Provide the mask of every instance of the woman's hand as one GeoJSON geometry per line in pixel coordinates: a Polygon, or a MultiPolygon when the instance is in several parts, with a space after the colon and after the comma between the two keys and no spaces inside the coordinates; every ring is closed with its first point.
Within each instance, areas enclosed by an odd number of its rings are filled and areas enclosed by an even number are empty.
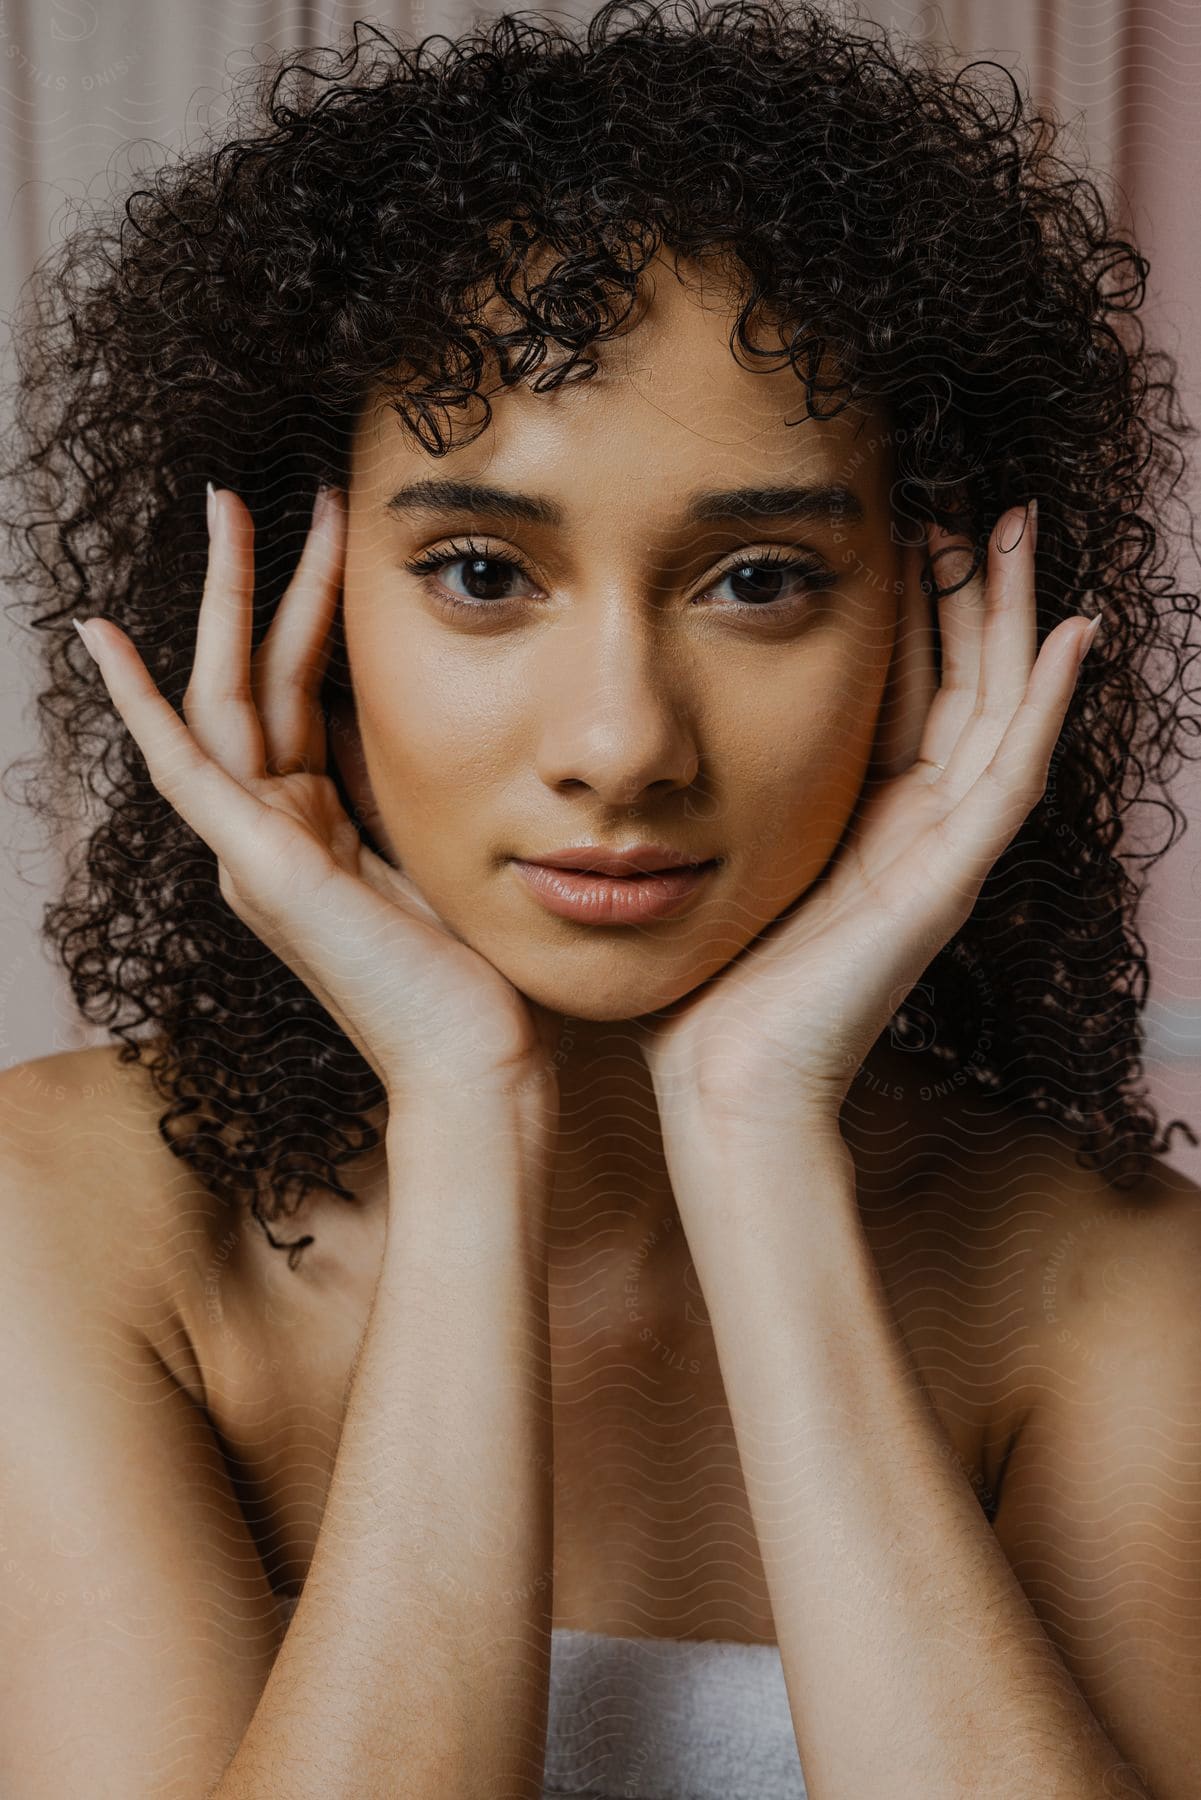
{"type": "MultiPolygon", "coordinates": [[[[864,1058],[922,972],[969,916],[989,870],[1045,791],[1051,755],[1072,696],[1091,621],[1065,620],[1050,633],[1035,661],[1034,509],[1024,532],[1022,507],[1003,514],[990,539],[986,572],[939,602],[943,678],[936,692],[929,611],[915,579],[908,581],[895,658],[899,668],[868,778],[840,846],[818,881],[706,986],[642,1023],[642,1045],[661,1103],[701,1100],[706,1118],[724,1111],[744,1121],[800,1117],[836,1128],[842,1102],[864,1058]]],[[[931,527],[930,547],[935,553],[965,544],[931,527]]]]}
{"type": "Polygon", "coordinates": [[[318,697],[341,587],[346,519],[341,494],[321,491],[299,564],[261,644],[251,656],[254,526],[248,509],[230,489],[210,494],[210,545],[194,661],[180,717],[158,690],[130,639],[111,620],[87,620],[84,641],[100,667],[109,694],[145,757],[153,785],[217,855],[220,893],[238,916],[301,978],[369,1062],[390,1094],[430,1079],[462,1085],[528,1075],[545,1057],[549,1016],[536,1009],[489,963],[450,932],[413,883],[363,843],[326,771],[326,732],[318,697]]]}

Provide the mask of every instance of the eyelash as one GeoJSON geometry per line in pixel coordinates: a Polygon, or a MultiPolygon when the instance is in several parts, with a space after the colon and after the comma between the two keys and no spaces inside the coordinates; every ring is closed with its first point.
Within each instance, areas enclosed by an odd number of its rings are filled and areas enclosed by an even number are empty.
{"type": "MultiPolygon", "coordinates": [[[[513,557],[496,555],[484,545],[470,539],[449,543],[441,548],[426,552],[404,564],[406,571],[423,579],[428,590],[435,593],[440,607],[453,614],[478,616],[501,610],[509,601],[470,601],[461,599],[430,579],[436,571],[464,560],[483,560],[518,571],[526,580],[534,580],[522,562],[513,557]]],[[[759,553],[743,553],[718,573],[717,581],[723,580],[733,572],[747,568],[785,568],[804,576],[810,592],[827,588],[839,578],[831,571],[775,547],[759,553]]],[[[773,600],[764,602],[733,602],[733,610],[753,614],[771,613],[775,615],[790,610],[790,602],[773,600]]]]}

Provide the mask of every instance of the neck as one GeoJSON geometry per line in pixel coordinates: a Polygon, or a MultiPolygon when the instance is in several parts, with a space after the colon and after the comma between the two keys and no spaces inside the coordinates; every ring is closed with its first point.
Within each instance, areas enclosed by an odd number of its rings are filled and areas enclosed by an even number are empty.
{"type": "Polygon", "coordinates": [[[679,1216],[666,1167],[658,1111],[649,1071],[627,1021],[601,1022],[565,1018],[557,1049],[559,1112],[555,1168],[547,1234],[548,1261],[553,1307],[583,1321],[604,1314],[619,1332],[638,1325],[642,1314],[670,1312],[676,1280],[687,1263],[679,1216]]]}

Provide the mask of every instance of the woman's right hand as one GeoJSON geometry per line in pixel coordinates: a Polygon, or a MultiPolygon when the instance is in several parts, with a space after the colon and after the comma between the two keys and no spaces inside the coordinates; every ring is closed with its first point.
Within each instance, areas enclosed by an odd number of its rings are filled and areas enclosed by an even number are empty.
{"type": "Polygon", "coordinates": [[[110,696],[143,753],[153,785],[217,855],[220,893],[238,916],[302,979],[368,1061],[389,1093],[402,1094],[428,1080],[466,1086],[546,1079],[552,1016],[523,996],[484,958],[452,934],[411,880],[362,843],[327,770],[327,735],[318,700],[342,579],[347,514],[340,492],[324,489],[299,562],[259,648],[251,655],[254,526],[249,510],[232,490],[219,490],[210,498],[210,545],[193,665],[180,717],[158,689],[128,636],[110,620],[88,620],[85,642],[99,666],[110,696]]]}

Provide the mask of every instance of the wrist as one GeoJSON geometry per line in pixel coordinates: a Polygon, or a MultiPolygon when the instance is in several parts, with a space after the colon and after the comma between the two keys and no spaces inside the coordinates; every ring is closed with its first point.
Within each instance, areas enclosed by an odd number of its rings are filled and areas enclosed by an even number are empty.
{"type": "Polygon", "coordinates": [[[547,1102],[543,1085],[532,1096],[512,1091],[506,1082],[448,1082],[436,1079],[408,1089],[390,1109],[384,1132],[390,1218],[398,1204],[407,1226],[401,1235],[407,1242],[421,1217],[435,1220],[438,1242],[449,1243],[457,1230],[465,1232],[476,1249],[492,1233],[497,1254],[502,1256],[515,1228],[535,1263],[544,1260],[543,1237],[554,1177],[558,1110],[547,1102]]]}
{"type": "Polygon", "coordinates": [[[468,1137],[510,1135],[532,1150],[547,1150],[554,1142],[559,1113],[559,1091],[555,1072],[508,1069],[467,1076],[428,1075],[389,1089],[385,1137],[393,1134],[410,1141],[414,1122],[452,1129],[468,1137]]]}
{"type": "Polygon", "coordinates": [[[754,1172],[830,1170],[843,1171],[852,1165],[852,1154],[837,1118],[828,1112],[784,1107],[741,1112],[728,1108],[717,1112],[697,1102],[676,1102],[668,1115],[660,1114],[665,1154],[678,1195],[681,1187],[711,1193],[732,1181],[736,1187],[754,1172]]]}
{"type": "Polygon", "coordinates": [[[845,1206],[857,1220],[857,1168],[847,1140],[826,1121],[794,1120],[765,1130],[761,1122],[726,1119],[664,1133],[665,1157],[679,1211],[698,1259],[717,1247],[723,1255],[736,1239],[743,1254],[777,1256],[794,1232],[811,1233],[818,1218],[828,1223],[832,1212],[845,1206]]]}
{"type": "Polygon", "coordinates": [[[662,1129],[711,1140],[722,1135],[741,1142],[783,1141],[845,1145],[841,1125],[841,1108],[835,1101],[797,1094],[796,1089],[764,1083],[733,1083],[719,1086],[696,1084],[676,1089],[670,1096],[655,1092],[662,1129]]]}
{"type": "Polygon", "coordinates": [[[526,1055],[469,1068],[431,1060],[417,1071],[393,1072],[384,1082],[390,1105],[399,1108],[426,1100],[444,1104],[477,1096],[486,1106],[507,1099],[532,1111],[558,1106],[558,1073],[552,1061],[531,1051],[526,1055]]]}

